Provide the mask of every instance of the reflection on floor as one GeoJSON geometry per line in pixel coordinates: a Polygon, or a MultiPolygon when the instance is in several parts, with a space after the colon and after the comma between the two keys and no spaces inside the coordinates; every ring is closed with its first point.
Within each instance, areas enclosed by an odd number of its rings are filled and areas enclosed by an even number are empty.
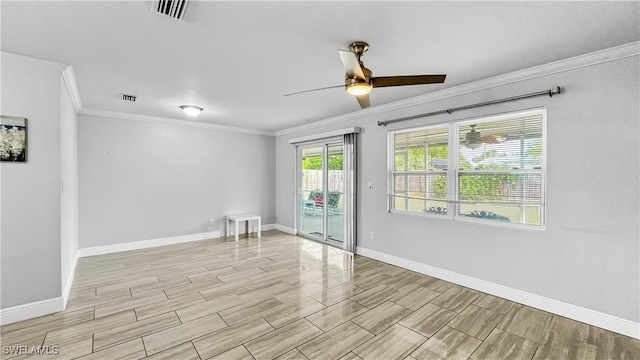
{"type": "Polygon", "coordinates": [[[10,346],[47,346],[59,355],[40,357],[50,359],[201,359],[468,359],[476,360],[495,359],[640,359],[640,341],[400,268],[359,256],[354,257],[338,249],[275,231],[267,231],[260,239],[216,239],[80,259],[66,311],[1,327],[3,347],[17,351],[2,351],[2,358],[29,359],[10,346]]]}

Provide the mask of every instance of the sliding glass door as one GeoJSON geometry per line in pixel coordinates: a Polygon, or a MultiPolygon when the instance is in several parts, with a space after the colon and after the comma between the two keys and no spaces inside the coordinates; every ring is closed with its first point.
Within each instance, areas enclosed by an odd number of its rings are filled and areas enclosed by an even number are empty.
{"type": "Polygon", "coordinates": [[[357,192],[356,183],[357,135],[361,130],[356,127],[291,139],[288,143],[296,145],[296,166],[297,170],[296,181],[296,194],[295,209],[297,234],[340,247],[347,252],[356,253],[356,196],[357,192]]]}
{"type": "Polygon", "coordinates": [[[345,237],[345,215],[344,211],[345,191],[344,147],[342,141],[311,144],[298,147],[299,190],[298,194],[299,204],[299,234],[318,240],[328,242],[341,247],[345,237]]]}

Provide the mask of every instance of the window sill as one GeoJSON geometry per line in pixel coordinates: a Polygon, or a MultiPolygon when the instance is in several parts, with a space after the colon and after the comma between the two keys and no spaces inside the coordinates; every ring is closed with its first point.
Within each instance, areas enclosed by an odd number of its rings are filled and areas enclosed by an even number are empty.
{"type": "Polygon", "coordinates": [[[531,225],[501,221],[500,220],[476,218],[466,216],[458,215],[453,216],[426,212],[419,212],[400,210],[392,209],[387,212],[394,214],[405,215],[418,217],[438,219],[484,226],[507,229],[512,229],[537,232],[546,231],[545,225],[531,225]]]}

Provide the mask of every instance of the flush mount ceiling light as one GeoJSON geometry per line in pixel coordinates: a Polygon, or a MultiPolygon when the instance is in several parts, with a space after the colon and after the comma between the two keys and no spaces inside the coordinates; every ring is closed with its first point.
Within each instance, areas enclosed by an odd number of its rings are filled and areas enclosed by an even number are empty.
{"type": "Polygon", "coordinates": [[[197,106],[189,105],[183,105],[179,107],[185,114],[189,116],[194,117],[198,116],[203,110],[203,108],[197,106]]]}

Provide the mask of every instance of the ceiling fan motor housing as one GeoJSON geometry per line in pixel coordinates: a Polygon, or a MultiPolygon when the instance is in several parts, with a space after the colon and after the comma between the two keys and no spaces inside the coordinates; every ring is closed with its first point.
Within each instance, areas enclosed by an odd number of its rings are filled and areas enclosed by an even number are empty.
{"type": "Polygon", "coordinates": [[[363,74],[365,78],[364,79],[354,76],[350,76],[347,72],[345,75],[345,88],[349,94],[356,95],[365,95],[370,92],[372,87],[370,81],[372,74],[371,70],[363,66],[363,62],[359,60],[358,62],[361,68],[363,74]]]}

